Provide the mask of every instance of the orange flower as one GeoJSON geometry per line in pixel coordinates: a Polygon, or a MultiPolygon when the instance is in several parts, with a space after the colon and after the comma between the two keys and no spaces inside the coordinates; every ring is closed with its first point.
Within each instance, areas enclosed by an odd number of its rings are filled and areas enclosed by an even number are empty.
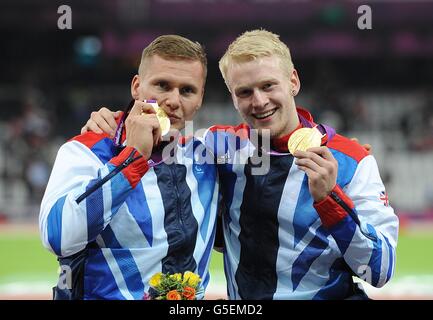
{"type": "Polygon", "coordinates": [[[182,295],[188,300],[194,300],[195,298],[195,294],[196,292],[194,288],[187,286],[186,286],[183,291],[182,295]]]}
{"type": "Polygon", "coordinates": [[[179,292],[176,290],[172,290],[167,293],[167,300],[181,300],[181,296],[179,292]]]}

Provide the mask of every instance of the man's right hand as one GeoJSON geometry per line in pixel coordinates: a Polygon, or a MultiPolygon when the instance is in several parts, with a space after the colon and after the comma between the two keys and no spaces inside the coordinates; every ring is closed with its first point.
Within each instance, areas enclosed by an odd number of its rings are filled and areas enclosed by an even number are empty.
{"type": "Polygon", "coordinates": [[[127,145],[133,147],[137,150],[147,159],[149,159],[152,152],[153,147],[159,143],[161,139],[161,131],[158,119],[157,118],[156,113],[151,104],[139,101],[135,101],[134,105],[129,114],[125,122],[126,137],[127,145]]]}
{"type": "MultiPolygon", "coordinates": [[[[156,117],[155,111],[151,105],[147,103],[139,101],[135,101],[134,105],[126,121],[125,125],[127,128],[126,133],[127,145],[136,148],[141,154],[147,158],[149,158],[152,151],[152,147],[158,144],[161,138],[159,123],[156,117]],[[149,142],[153,143],[149,150],[149,142]],[[141,137],[145,140],[140,141],[141,137]]],[[[105,107],[103,107],[96,112],[92,112],[90,118],[81,130],[81,134],[90,131],[97,133],[106,133],[113,137],[117,128],[116,118],[120,116],[121,111],[114,112],[105,107]]]]}

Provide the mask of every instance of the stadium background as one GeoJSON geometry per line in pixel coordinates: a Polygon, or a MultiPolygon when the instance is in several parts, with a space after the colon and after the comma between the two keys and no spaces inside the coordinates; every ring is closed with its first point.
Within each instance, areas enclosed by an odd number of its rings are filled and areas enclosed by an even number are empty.
{"type": "MultiPolygon", "coordinates": [[[[136,70],[142,49],[158,35],[172,33],[184,35],[205,45],[208,54],[209,68],[204,105],[193,128],[204,128],[213,123],[232,124],[240,121],[234,109],[217,67],[217,61],[231,41],[242,32],[254,28],[265,28],[281,35],[281,39],[289,46],[303,86],[296,103],[310,109],[318,121],[330,124],[348,136],[357,136],[362,143],[370,143],[377,158],[390,201],[400,219],[400,234],[397,252],[397,266],[394,279],[381,290],[366,288],[373,298],[433,299],[433,149],[433,1],[368,1],[256,0],[170,0],[56,1],[2,0],[0,7],[0,240],[0,299],[50,299],[51,288],[57,281],[57,261],[40,244],[37,227],[39,204],[58,148],[64,141],[77,134],[91,112],[104,104],[120,110],[130,100],[129,83],[136,70]],[[357,8],[366,3],[372,8],[372,30],[360,30],[357,25],[358,17],[357,8]],[[72,8],[72,30],[59,30],[57,9],[64,3],[72,8]]],[[[223,297],[225,292],[221,256],[214,253],[209,298],[223,297]]]]}

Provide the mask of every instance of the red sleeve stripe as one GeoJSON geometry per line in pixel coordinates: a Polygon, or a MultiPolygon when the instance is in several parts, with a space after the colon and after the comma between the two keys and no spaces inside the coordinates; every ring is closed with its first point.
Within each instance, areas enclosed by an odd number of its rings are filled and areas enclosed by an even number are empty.
{"type": "Polygon", "coordinates": [[[344,204],[351,210],[352,210],[356,207],[350,197],[347,196],[338,184],[336,184],[336,185],[332,191],[334,195],[335,195],[340,199],[341,199],[344,204]]]}
{"type": "MultiPolygon", "coordinates": [[[[147,171],[149,167],[147,161],[143,156],[141,158],[133,162],[128,166],[121,171],[125,177],[129,182],[133,189],[139,182],[143,176],[147,171]]],[[[122,150],[118,156],[114,157],[110,160],[110,163],[116,166],[120,165],[128,158],[131,153],[135,149],[131,147],[127,147],[122,150]]],[[[137,151],[135,157],[140,156],[137,151]]]]}
{"type": "Polygon", "coordinates": [[[343,153],[357,161],[358,163],[365,157],[369,154],[365,148],[358,143],[340,135],[336,134],[326,145],[330,148],[339,151],[343,153]]]}
{"type": "MultiPolygon", "coordinates": [[[[329,228],[335,225],[344,219],[348,214],[344,207],[339,204],[330,194],[326,198],[319,202],[313,204],[321,219],[323,225],[327,228],[329,228]]],[[[337,197],[337,198],[341,199],[348,208],[353,209],[354,205],[352,201],[343,191],[337,184],[332,191],[337,197]]]]}
{"type": "Polygon", "coordinates": [[[102,140],[106,138],[110,138],[108,134],[99,134],[92,132],[86,132],[86,133],[79,135],[75,136],[68,141],[77,141],[83,144],[89,148],[90,149],[97,143],[102,140]]]}
{"type": "Polygon", "coordinates": [[[117,156],[112,158],[109,162],[116,166],[117,166],[123,163],[135,149],[132,147],[125,147],[117,156]]]}
{"type": "Polygon", "coordinates": [[[248,125],[244,123],[241,124],[237,126],[216,125],[210,127],[210,131],[214,132],[221,131],[237,136],[244,140],[249,139],[249,133],[250,129],[248,125]]]}
{"type": "Polygon", "coordinates": [[[148,164],[146,159],[142,157],[132,163],[124,169],[123,168],[122,172],[129,182],[132,188],[135,188],[138,183],[139,183],[141,179],[148,170],[149,169],[148,164]]]}

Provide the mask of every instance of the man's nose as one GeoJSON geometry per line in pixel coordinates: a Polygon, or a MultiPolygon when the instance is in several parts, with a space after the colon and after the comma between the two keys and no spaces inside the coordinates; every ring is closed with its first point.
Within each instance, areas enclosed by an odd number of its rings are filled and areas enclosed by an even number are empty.
{"type": "Polygon", "coordinates": [[[180,99],[181,99],[179,90],[176,88],[175,88],[168,93],[165,103],[170,109],[175,110],[179,108],[181,103],[180,99]]]}
{"type": "Polygon", "coordinates": [[[256,108],[262,108],[266,106],[269,101],[268,97],[267,97],[266,93],[263,92],[257,89],[255,89],[252,96],[252,106],[256,108]]]}

